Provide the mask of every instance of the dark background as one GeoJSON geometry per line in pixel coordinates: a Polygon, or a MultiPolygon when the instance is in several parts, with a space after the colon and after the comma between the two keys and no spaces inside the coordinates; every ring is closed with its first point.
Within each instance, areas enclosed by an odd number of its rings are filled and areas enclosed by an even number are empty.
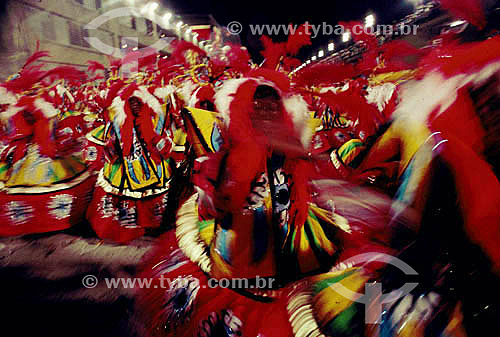
{"type": "MultiPolygon", "coordinates": [[[[414,6],[411,0],[382,0],[370,1],[366,0],[316,1],[269,1],[258,0],[254,1],[216,0],[162,0],[163,6],[178,14],[212,14],[218,23],[224,26],[233,21],[238,21],[243,25],[244,29],[240,35],[241,43],[247,47],[256,61],[259,59],[259,52],[261,48],[260,37],[252,35],[249,28],[249,24],[301,24],[307,21],[312,25],[320,25],[324,22],[333,26],[342,21],[350,21],[354,20],[363,21],[367,14],[372,13],[376,15],[377,24],[389,24],[404,17],[414,11],[414,6]]],[[[339,44],[338,37],[334,36],[324,36],[320,35],[312,40],[312,46],[303,48],[299,56],[303,60],[308,58],[321,47],[325,47],[331,40],[339,44]]],[[[276,41],[285,41],[287,37],[283,34],[271,37],[276,41]]]]}

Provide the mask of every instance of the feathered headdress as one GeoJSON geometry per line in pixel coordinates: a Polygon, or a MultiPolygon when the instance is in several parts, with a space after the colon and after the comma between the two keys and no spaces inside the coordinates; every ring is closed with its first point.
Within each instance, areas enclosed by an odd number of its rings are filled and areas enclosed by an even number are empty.
{"type": "Polygon", "coordinates": [[[251,59],[247,49],[243,47],[233,44],[227,44],[223,49],[223,55],[217,55],[210,60],[210,67],[213,77],[218,78],[222,76],[225,71],[230,70],[235,71],[241,74],[244,74],[250,70],[250,65],[251,59]]]}
{"type": "Polygon", "coordinates": [[[464,45],[451,44],[444,48],[440,48],[435,50],[421,60],[419,70],[419,75],[422,76],[436,69],[447,78],[459,74],[468,74],[476,71],[491,63],[499,62],[498,57],[498,51],[500,47],[500,35],[483,42],[463,44],[464,45]]]}
{"type": "Polygon", "coordinates": [[[243,47],[234,45],[230,45],[230,49],[226,54],[228,61],[229,67],[239,72],[244,73],[250,69],[250,65],[251,59],[247,49],[243,47]]]}
{"type": "MultiPolygon", "coordinates": [[[[211,155],[208,159],[199,164],[200,172],[212,172],[214,167],[222,169],[224,173],[219,184],[214,191],[209,190],[208,194],[212,199],[216,209],[240,212],[251,189],[252,181],[265,169],[268,151],[277,151],[286,155],[290,159],[285,169],[292,174],[299,187],[294,190],[293,198],[297,201],[292,207],[292,212],[300,224],[307,211],[307,193],[303,193],[307,188],[302,179],[308,172],[301,164],[302,160],[294,160],[306,153],[311,141],[312,131],[308,126],[309,117],[307,104],[300,95],[282,89],[290,88],[290,84],[286,84],[281,81],[288,78],[283,74],[278,72],[272,75],[270,69],[261,69],[244,78],[227,80],[215,96],[215,103],[222,121],[222,136],[224,143],[221,153],[227,153],[223,161],[218,153],[211,155]],[[273,106],[266,115],[266,110],[261,111],[254,106],[261,94],[265,96],[264,91],[273,97],[273,106]],[[278,79],[278,83],[274,83],[273,78],[278,79]],[[263,117],[266,123],[260,123],[263,117]]],[[[203,189],[203,178],[200,186],[195,177],[195,183],[203,189]]]]}
{"type": "Polygon", "coordinates": [[[48,71],[44,77],[48,78],[50,82],[56,81],[61,79],[66,81],[68,84],[78,86],[83,83],[87,80],[87,76],[85,72],[79,70],[72,66],[59,66],[48,71]]]}
{"type": "Polygon", "coordinates": [[[47,72],[42,70],[44,64],[36,65],[32,64],[38,61],[42,58],[50,56],[47,51],[38,51],[39,46],[37,43],[37,51],[31,56],[30,56],[21,69],[18,74],[15,75],[6,82],[1,85],[3,87],[8,91],[15,93],[19,93],[31,89],[35,84],[40,82],[47,74],[47,72]]]}
{"type": "MultiPolygon", "coordinates": [[[[16,104],[11,106],[3,114],[2,119],[7,119],[12,120],[13,124],[17,131],[13,134],[32,135],[32,142],[38,145],[40,154],[46,156],[53,158],[57,155],[54,133],[54,126],[53,119],[58,115],[58,110],[48,101],[41,97],[24,95],[20,97],[16,104]],[[30,123],[27,122],[24,112],[28,112],[31,116],[30,123]]],[[[22,156],[26,153],[18,153],[22,156]]],[[[21,158],[13,158],[17,160],[21,158]]]]}
{"type": "Polygon", "coordinates": [[[109,119],[113,121],[113,126],[117,132],[121,147],[125,156],[129,156],[132,151],[134,123],[138,126],[141,135],[149,151],[156,160],[159,153],[155,146],[158,134],[155,130],[153,124],[153,119],[163,114],[163,121],[165,118],[163,109],[159,101],[147,87],[137,85],[134,81],[127,85],[120,83],[115,84],[110,90],[108,94],[108,99],[112,99],[110,110],[111,115],[109,119]],[[140,111],[133,113],[130,99],[134,97],[141,102],[140,111]]]}
{"type": "Polygon", "coordinates": [[[182,40],[176,40],[173,44],[174,49],[170,57],[174,64],[181,64],[187,67],[192,66],[197,64],[196,59],[203,58],[207,56],[206,52],[193,44],[189,42],[182,40]]]}
{"type": "Polygon", "coordinates": [[[294,69],[300,61],[293,58],[295,57],[303,46],[311,45],[310,33],[307,28],[307,24],[303,24],[296,29],[291,24],[289,28],[291,32],[287,42],[276,43],[272,41],[272,39],[265,35],[261,37],[261,41],[264,48],[261,52],[262,56],[265,58],[264,67],[270,69],[276,70],[281,63],[282,63],[284,70],[288,72],[294,69]]]}

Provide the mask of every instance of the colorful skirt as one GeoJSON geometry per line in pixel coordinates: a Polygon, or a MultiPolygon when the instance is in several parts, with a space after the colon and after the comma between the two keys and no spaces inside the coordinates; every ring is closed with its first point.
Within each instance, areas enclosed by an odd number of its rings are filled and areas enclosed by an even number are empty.
{"type": "MultiPolygon", "coordinates": [[[[211,261],[202,236],[196,227],[197,213],[188,204],[194,202],[191,198],[179,210],[176,229],[167,233],[145,262],[138,276],[143,285],[137,287],[137,311],[148,337],[186,336],[221,337],[243,336],[247,337],[372,336],[464,336],[459,311],[453,310],[455,304],[445,302],[431,290],[418,289],[400,298],[395,302],[386,304],[376,318],[378,322],[366,321],[368,307],[357,297],[349,294],[365,294],[369,283],[382,281],[388,285],[387,276],[379,271],[387,266],[380,261],[375,268],[360,261],[348,260],[336,265],[328,272],[307,276],[278,288],[272,286],[267,278],[267,284],[258,283],[258,278],[252,280],[238,279],[215,279],[210,277],[211,261]]],[[[387,293],[393,288],[385,289],[383,293],[387,293]]],[[[368,247],[366,252],[370,252],[373,247],[368,247]]]]}
{"type": "Polygon", "coordinates": [[[152,259],[141,275],[153,281],[148,289],[139,289],[138,308],[142,320],[149,336],[218,336],[254,336],[279,337],[294,336],[287,318],[286,303],[283,299],[274,299],[256,296],[252,298],[238,293],[233,290],[225,288],[211,288],[208,276],[200,269],[198,265],[190,261],[180,250],[175,242],[175,235],[168,233],[162,245],[163,249],[152,259]]]}
{"type": "Polygon", "coordinates": [[[0,192],[0,236],[12,236],[65,230],[81,222],[85,217],[85,213],[89,204],[95,182],[95,176],[90,175],[87,171],[68,182],[45,187],[15,187],[6,188],[0,192]]]}
{"type": "Polygon", "coordinates": [[[143,236],[148,229],[156,229],[161,226],[168,199],[168,185],[165,189],[152,190],[134,195],[121,194],[104,179],[101,171],[101,173],[98,178],[86,216],[93,229],[100,238],[107,239],[120,243],[126,243],[143,236]]]}

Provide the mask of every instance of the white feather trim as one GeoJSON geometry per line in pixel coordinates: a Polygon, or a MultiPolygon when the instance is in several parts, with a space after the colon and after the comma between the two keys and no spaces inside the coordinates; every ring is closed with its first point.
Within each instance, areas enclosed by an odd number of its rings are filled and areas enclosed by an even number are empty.
{"type": "Polygon", "coordinates": [[[382,112],[387,104],[390,100],[396,89],[396,85],[392,83],[385,83],[385,84],[373,87],[368,87],[367,90],[368,93],[365,97],[368,103],[371,104],[376,105],[378,109],[382,112]]]}
{"type": "Polygon", "coordinates": [[[54,108],[52,104],[41,98],[37,98],[34,102],[34,104],[35,108],[40,110],[46,118],[52,118],[58,115],[58,110],[54,108]]]}
{"type": "Polygon", "coordinates": [[[163,100],[166,100],[168,96],[176,92],[176,87],[172,85],[166,85],[168,86],[158,88],[154,91],[154,95],[159,98],[163,100]]]}
{"type": "Polygon", "coordinates": [[[485,81],[496,73],[500,72],[500,62],[495,62],[488,65],[476,72],[469,74],[460,74],[450,78],[445,78],[440,72],[436,71],[432,72],[425,76],[422,80],[409,82],[402,87],[401,97],[401,102],[396,110],[394,114],[395,122],[402,123],[403,127],[407,122],[427,123],[429,117],[432,112],[439,108],[437,116],[446,111],[457,99],[457,92],[462,88],[470,84],[479,85],[485,81]]]}
{"type": "Polygon", "coordinates": [[[237,91],[240,86],[244,83],[254,79],[244,78],[234,79],[227,80],[224,84],[214,96],[215,101],[215,105],[218,112],[228,114],[230,105],[234,97],[233,96],[237,91]]]}
{"type": "Polygon", "coordinates": [[[191,96],[187,104],[187,107],[195,107],[195,106],[199,99],[197,96],[199,92],[202,88],[203,87],[200,87],[196,89],[191,96]]]}
{"type": "Polygon", "coordinates": [[[124,109],[125,105],[125,101],[121,99],[122,98],[118,96],[113,99],[113,100],[110,108],[114,110],[116,114],[115,115],[113,120],[113,124],[116,126],[121,127],[124,123],[126,119],[126,114],[124,109]]]}
{"type": "Polygon", "coordinates": [[[190,80],[186,80],[181,84],[179,92],[183,101],[187,104],[189,101],[194,91],[196,90],[197,86],[194,82],[190,80]]]}
{"type": "Polygon", "coordinates": [[[7,109],[7,110],[2,113],[0,113],[0,119],[5,122],[6,121],[7,121],[16,114],[20,111],[24,110],[23,109],[22,107],[19,107],[15,105],[10,105],[7,109]]]}
{"type": "Polygon", "coordinates": [[[16,104],[17,100],[15,95],[10,92],[4,87],[0,86],[0,104],[16,104]]]}
{"type": "Polygon", "coordinates": [[[139,90],[135,90],[131,96],[134,96],[138,98],[144,103],[151,107],[154,112],[158,115],[163,113],[163,110],[161,105],[158,99],[150,93],[149,92],[145,87],[141,86],[139,90]]]}
{"type": "Polygon", "coordinates": [[[300,140],[304,148],[307,149],[310,147],[312,140],[313,132],[309,125],[310,118],[309,111],[307,103],[302,96],[298,95],[293,95],[288,97],[283,98],[283,102],[285,109],[291,117],[296,131],[300,136],[300,140]]]}
{"type": "Polygon", "coordinates": [[[295,130],[300,137],[300,141],[305,149],[309,148],[312,141],[313,132],[309,126],[309,121],[310,117],[307,102],[299,95],[294,95],[287,97],[283,97],[283,93],[271,82],[264,79],[246,78],[228,80],[215,95],[215,103],[217,110],[224,121],[225,125],[228,126],[230,119],[230,106],[234,98],[234,94],[237,92],[241,85],[249,81],[253,81],[260,85],[267,85],[272,87],[277,90],[278,94],[282,97],[283,104],[285,109],[290,116],[294,125],[295,130]]]}
{"type": "MultiPolygon", "coordinates": [[[[130,95],[130,97],[136,97],[146,104],[157,114],[162,114],[163,110],[162,106],[157,98],[148,91],[146,87],[141,86],[130,95]]],[[[125,111],[125,106],[126,102],[119,96],[116,96],[113,100],[110,108],[114,110],[115,112],[113,123],[116,127],[122,127],[127,117],[125,111]]]]}
{"type": "Polygon", "coordinates": [[[229,108],[231,103],[234,98],[233,94],[234,95],[242,84],[248,81],[254,81],[254,79],[244,78],[238,79],[231,79],[226,81],[220,89],[216,93],[214,97],[216,109],[220,114],[224,121],[227,127],[230,119],[229,116],[229,108]]]}

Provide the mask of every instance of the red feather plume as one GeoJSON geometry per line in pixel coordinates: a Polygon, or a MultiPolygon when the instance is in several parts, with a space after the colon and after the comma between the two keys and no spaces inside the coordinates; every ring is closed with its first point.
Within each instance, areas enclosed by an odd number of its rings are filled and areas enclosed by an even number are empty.
{"type": "Polygon", "coordinates": [[[97,75],[89,79],[90,82],[95,82],[93,81],[101,80],[105,79],[104,76],[99,74],[100,75],[97,75]]]}
{"type": "Polygon", "coordinates": [[[302,24],[292,35],[291,33],[289,37],[286,46],[286,51],[291,55],[297,55],[300,50],[303,46],[311,45],[311,41],[310,32],[305,28],[307,28],[306,24],[302,24]]]}
{"type": "Polygon", "coordinates": [[[257,85],[256,81],[249,81],[242,84],[234,95],[234,98],[230,105],[230,121],[228,133],[228,145],[230,149],[226,162],[224,180],[217,190],[216,207],[230,211],[239,211],[243,205],[250,190],[252,181],[265,164],[265,149],[255,141],[256,136],[252,128],[248,127],[251,123],[249,115],[249,111],[253,108],[253,103],[254,95],[257,85]]]}
{"type": "Polygon", "coordinates": [[[95,73],[100,70],[105,71],[106,71],[106,67],[102,64],[98,62],[93,60],[90,60],[86,63],[88,63],[88,71],[92,73],[95,73]]]}
{"type": "Polygon", "coordinates": [[[380,51],[384,54],[384,59],[389,60],[395,58],[400,58],[410,56],[418,56],[421,54],[420,50],[409,43],[409,42],[401,40],[395,40],[384,44],[380,47],[380,51]]]}
{"type": "Polygon", "coordinates": [[[432,70],[437,69],[447,77],[462,73],[466,74],[477,71],[488,64],[499,61],[498,51],[500,48],[500,36],[495,37],[480,43],[471,43],[460,45],[451,45],[445,48],[440,49],[430,54],[421,60],[421,66],[419,69],[420,74],[423,75],[432,70]]]}
{"type": "Polygon", "coordinates": [[[445,9],[449,11],[454,15],[459,18],[463,19],[469,22],[480,29],[483,29],[486,25],[486,19],[483,6],[480,0],[440,0],[441,6],[445,9]]]}
{"type": "Polygon", "coordinates": [[[264,67],[270,69],[275,69],[286,52],[286,43],[274,43],[270,37],[264,35],[260,38],[264,48],[261,52],[262,55],[265,59],[264,67]]]}
{"type": "Polygon", "coordinates": [[[50,78],[52,82],[58,79],[63,79],[69,82],[74,84],[83,83],[87,78],[85,72],[79,70],[74,67],[70,66],[61,66],[50,70],[47,72],[46,76],[50,78]]]}
{"type": "Polygon", "coordinates": [[[249,70],[250,66],[249,64],[251,59],[248,50],[236,45],[230,45],[230,50],[225,54],[228,59],[228,65],[235,70],[243,73],[249,70]]]}
{"type": "Polygon", "coordinates": [[[110,63],[110,69],[113,71],[117,71],[121,68],[122,64],[122,59],[115,58],[111,56],[108,55],[109,65],[110,63]]]}
{"type": "Polygon", "coordinates": [[[18,77],[9,81],[4,83],[3,85],[7,90],[18,93],[24,91],[31,89],[35,84],[39,82],[45,77],[47,72],[42,70],[43,65],[38,65],[36,66],[32,66],[21,71],[18,77]]]}
{"type": "Polygon", "coordinates": [[[350,79],[356,76],[356,72],[354,66],[350,64],[319,63],[309,67],[307,67],[298,72],[294,79],[295,85],[298,87],[304,87],[317,86],[323,84],[327,85],[341,82],[347,79],[350,79]]]}
{"type": "Polygon", "coordinates": [[[283,61],[283,67],[285,71],[292,71],[300,66],[302,63],[300,60],[292,57],[285,57],[283,61]]]}
{"type": "Polygon", "coordinates": [[[25,68],[37,61],[44,57],[50,57],[50,55],[48,51],[39,51],[37,50],[34,54],[29,57],[25,63],[22,68],[24,69],[25,68]]]}
{"type": "Polygon", "coordinates": [[[206,101],[214,102],[214,98],[215,92],[213,87],[209,85],[207,85],[202,87],[198,90],[196,94],[197,102],[195,107],[198,108],[202,108],[201,103],[201,102],[206,101]]]}
{"type": "Polygon", "coordinates": [[[187,63],[186,56],[187,55],[185,55],[187,51],[191,51],[203,57],[207,56],[206,55],[206,52],[193,44],[183,40],[178,40],[173,43],[173,45],[174,49],[170,57],[175,63],[180,64],[185,64],[187,63]]]}
{"type": "Polygon", "coordinates": [[[126,84],[124,81],[120,80],[119,81],[115,83],[110,87],[105,100],[103,103],[103,107],[102,105],[101,108],[105,109],[109,107],[112,103],[113,99],[118,95],[118,93],[126,84]]]}

